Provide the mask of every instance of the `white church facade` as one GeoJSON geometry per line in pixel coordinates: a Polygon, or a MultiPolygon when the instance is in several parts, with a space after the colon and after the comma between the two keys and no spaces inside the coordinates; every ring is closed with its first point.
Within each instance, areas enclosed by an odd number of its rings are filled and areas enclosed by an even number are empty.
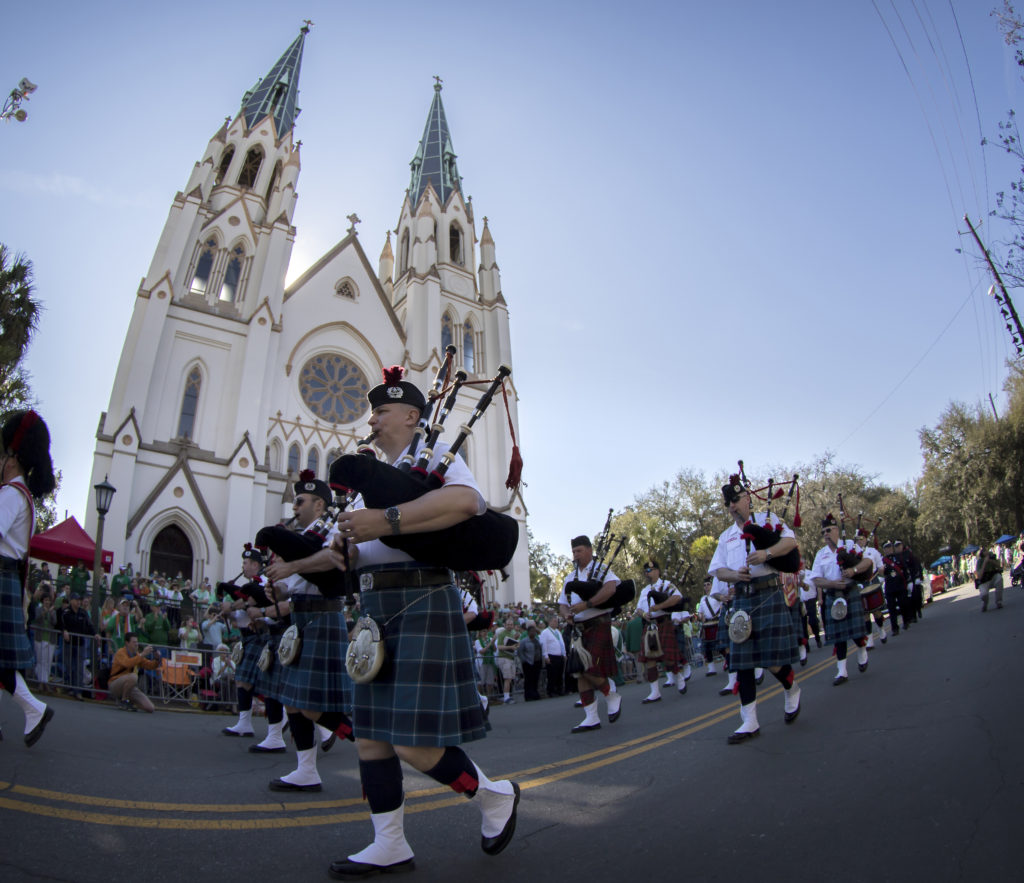
{"type": "MultiPolygon", "coordinates": [[[[399,363],[422,390],[429,389],[447,344],[457,346],[456,364],[476,380],[491,378],[502,363],[513,367],[508,314],[486,217],[478,240],[472,202],[464,199],[438,82],[395,230],[388,232],[376,269],[369,261],[352,223],[345,237],[286,288],[284,284],[296,231],[291,222],[296,205],[301,143],[293,140],[301,62],[307,30],[303,29],[272,69],[244,96],[239,112],[212,137],[182,192],[176,194],[149,269],[138,290],[108,406],[98,425],[91,486],[107,478],[118,489],[104,525],[104,547],[139,572],[181,573],[194,581],[229,579],[240,569],[241,551],[261,527],[291,517],[291,487],[301,469],[310,468],[325,479],[329,463],[367,434],[366,390],[380,382],[382,367],[399,363]]],[[[512,446],[501,396],[474,428],[464,453],[490,506],[520,521],[520,543],[506,573],[485,575],[488,600],[528,602],[530,595],[524,500],[504,487],[512,446]]],[[[474,408],[481,390],[463,390],[447,425],[449,441],[474,408]]],[[[513,369],[508,398],[512,423],[518,429],[513,369]]],[[[97,515],[90,496],[86,528],[95,536],[97,515]]]]}

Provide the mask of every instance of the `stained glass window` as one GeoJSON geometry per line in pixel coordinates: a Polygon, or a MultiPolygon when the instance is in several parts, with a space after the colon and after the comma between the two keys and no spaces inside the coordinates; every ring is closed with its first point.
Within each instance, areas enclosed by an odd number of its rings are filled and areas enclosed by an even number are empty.
{"type": "Polygon", "coordinates": [[[463,327],[463,368],[468,374],[472,374],[476,373],[475,366],[475,351],[473,327],[470,321],[466,320],[463,327]]]}
{"type": "Polygon", "coordinates": [[[299,373],[299,393],[307,408],[320,419],[331,424],[352,423],[367,413],[368,404],[365,397],[371,386],[362,371],[347,358],[334,353],[323,353],[314,356],[307,361],[299,373]]]}
{"type": "Polygon", "coordinates": [[[193,367],[187,378],[182,403],[179,420],[178,437],[188,439],[192,438],[197,411],[199,394],[201,385],[201,374],[198,367],[193,367]]]}
{"type": "Polygon", "coordinates": [[[442,317],[441,338],[441,348],[444,350],[453,343],[454,336],[453,325],[453,320],[450,313],[446,312],[442,317]]]}
{"type": "Polygon", "coordinates": [[[301,453],[297,443],[293,443],[289,448],[288,455],[288,473],[297,476],[299,471],[299,465],[301,453]]]}
{"type": "Polygon", "coordinates": [[[217,244],[215,239],[211,238],[205,242],[196,264],[194,275],[190,287],[190,291],[201,296],[205,294],[209,283],[217,244]]]}
{"type": "Polygon", "coordinates": [[[227,265],[219,297],[221,301],[233,303],[236,297],[241,276],[243,260],[245,255],[244,248],[239,245],[232,250],[232,256],[227,265]]]}

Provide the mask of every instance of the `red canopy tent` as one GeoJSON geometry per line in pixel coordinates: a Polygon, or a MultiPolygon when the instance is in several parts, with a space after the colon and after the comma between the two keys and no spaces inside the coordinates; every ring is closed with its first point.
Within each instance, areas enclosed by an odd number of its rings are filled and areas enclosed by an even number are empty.
{"type": "MultiPolygon", "coordinates": [[[[41,533],[36,535],[30,541],[29,557],[63,565],[73,565],[82,560],[91,570],[95,552],[95,542],[79,524],[73,516],[41,533]]],[[[113,553],[107,550],[102,550],[101,561],[103,570],[109,573],[113,564],[113,553]]]]}

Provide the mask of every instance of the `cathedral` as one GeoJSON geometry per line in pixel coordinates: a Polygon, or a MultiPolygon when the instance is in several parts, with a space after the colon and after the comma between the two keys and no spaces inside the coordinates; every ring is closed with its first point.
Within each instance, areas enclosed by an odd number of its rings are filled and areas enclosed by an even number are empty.
{"type": "MultiPolygon", "coordinates": [[[[388,232],[375,269],[362,248],[352,215],[347,235],[286,288],[285,280],[293,243],[301,142],[294,140],[300,68],[308,27],[304,27],[267,75],[243,96],[239,112],[214,134],[184,187],[174,198],[150,267],[139,288],[107,408],[99,419],[91,485],[108,478],[117,491],[105,521],[103,545],[114,552],[115,564],[132,564],[136,572],[179,574],[194,581],[231,579],[240,568],[241,552],[260,527],[291,517],[292,485],[303,468],[325,479],[330,462],[368,433],[366,392],[380,381],[383,366],[404,365],[407,379],[428,391],[448,344],[457,347],[456,363],[475,381],[494,377],[500,364],[513,366],[507,305],[502,293],[494,242],[484,217],[479,239],[471,200],[465,198],[437,81],[395,230],[388,232]]],[[[484,575],[488,602],[530,601],[525,501],[504,486],[513,443],[500,395],[462,449],[490,507],[513,516],[520,524],[520,541],[513,561],[504,572],[484,575]]],[[[449,441],[473,411],[481,389],[463,390],[442,437],[449,441]]],[[[506,385],[512,426],[518,431],[514,373],[506,385]]],[[[87,506],[87,529],[95,537],[97,517],[92,495],[87,506]]]]}

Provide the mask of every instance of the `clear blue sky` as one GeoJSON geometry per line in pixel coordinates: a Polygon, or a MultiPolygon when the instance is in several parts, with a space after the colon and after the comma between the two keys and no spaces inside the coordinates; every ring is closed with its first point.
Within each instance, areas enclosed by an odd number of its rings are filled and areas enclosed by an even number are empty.
{"type": "Polygon", "coordinates": [[[148,267],[170,204],[214,132],[293,38],[304,16],[315,21],[304,55],[297,136],[304,141],[291,279],[340,239],[354,210],[364,248],[374,259],[395,222],[438,73],[465,190],[490,221],[511,318],[530,524],[536,536],[564,552],[569,536],[600,529],[605,512],[690,465],[712,474],[744,458],[749,466],[806,461],[828,450],[888,483],[902,483],[921,471],[917,430],[935,421],[950,398],[977,402],[992,392],[999,406],[1009,344],[976,261],[956,253],[964,213],[983,218],[1016,171],[996,152],[978,146],[1021,96],[1017,70],[985,2],[689,2],[327,3],[60,3],[41,0],[10,15],[0,67],[0,90],[27,76],[38,84],[26,123],[0,129],[0,240],[35,262],[37,292],[47,308],[28,363],[64,478],[59,507],[83,519],[97,422],[105,408],[139,280],[148,267]]]}

